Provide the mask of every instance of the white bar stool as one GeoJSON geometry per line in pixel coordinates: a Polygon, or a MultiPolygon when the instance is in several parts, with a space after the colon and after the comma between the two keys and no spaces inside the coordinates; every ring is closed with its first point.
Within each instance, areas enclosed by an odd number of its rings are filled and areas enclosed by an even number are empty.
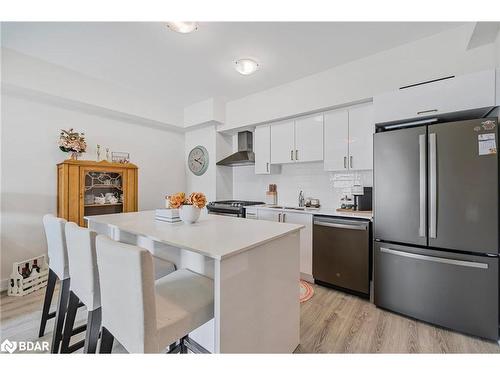
{"type": "MultiPolygon", "coordinates": [[[[58,353],[62,336],[62,332],[68,301],[70,282],[66,241],[64,230],[66,220],[47,213],[43,218],[43,222],[48,246],[49,264],[49,275],[45,295],[39,332],[39,337],[44,337],[47,320],[55,317],[55,321],[52,341],[51,352],[58,353]],[[50,308],[57,280],[61,281],[58,304],[56,311],[49,313],[50,308]]],[[[72,335],[82,331],[82,327],[71,332],[72,335]]]]}
{"type": "Polygon", "coordinates": [[[71,283],[69,301],[61,347],[61,353],[70,353],[84,346],[84,353],[95,353],[98,340],[101,322],[101,297],[100,293],[95,244],[96,232],[80,227],[71,221],[65,224],[65,233],[68,251],[69,268],[71,277],[71,283]],[[80,302],[87,308],[88,314],[86,328],[86,336],[84,341],[77,342],[71,346],[69,345],[75,319],[80,302]]]}
{"type": "Polygon", "coordinates": [[[213,318],[214,311],[213,292],[213,280],[185,269],[175,271],[155,282],[152,255],[146,250],[136,246],[116,242],[103,235],[98,235],[96,240],[97,258],[100,279],[102,312],[102,333],[99,353],[111,353],[114,337],[131,353],[159,353],[170,347],[171,352],[187,353],[187,348],[196,353],[206,353],[206,350],[187,335],[213,318]]]}

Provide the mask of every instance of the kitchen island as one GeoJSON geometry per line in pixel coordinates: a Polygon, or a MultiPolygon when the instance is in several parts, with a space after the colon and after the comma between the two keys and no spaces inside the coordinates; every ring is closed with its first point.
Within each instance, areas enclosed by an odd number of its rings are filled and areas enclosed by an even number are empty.
{"type": "MultiPolygon", "coordinates": [[[[137,245],[149,250],[155,258],[167,260],[174,263],[178,269],[186,268],[212,278],[214,282],[214,319],[196,330],[190,336],[213,353],[292,353],[299,344],[300,312],[299,305],[299,249],[301,224],[274,223],[223,216],[202,214],[198,222],[190,225],[179,223],[172,224],[155,220],[155,211],[139,212],[86,217],[89,228],[118,241],[137,245]]],[[[161,273],[162,260],[155,262],[156,273],[161,273]]],[[[116,264],[116,270],[120,273],[120,265],[116,264]]]]}

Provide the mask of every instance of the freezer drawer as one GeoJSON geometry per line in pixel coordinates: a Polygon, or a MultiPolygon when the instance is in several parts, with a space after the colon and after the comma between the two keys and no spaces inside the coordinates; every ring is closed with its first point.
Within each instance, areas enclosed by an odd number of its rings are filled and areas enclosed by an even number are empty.
{"type": "Polygon", "coordinates": [[[313,228],[313,276],[316,281],[346,289],[365,295],[369,295],[370,259],[370,230],[368,221],[360,221],[322,217],[315,217],[313,228]]]}
{"type": "Polygon", "coordinates": [[[377,242],[374,246],[374,284],[375,290],[374,300],[376,305],[424,321],[473,335],[495,340],[499,339],[499,315],[498,258],[465,255],[439,251],[434,251],[377,242]]]}

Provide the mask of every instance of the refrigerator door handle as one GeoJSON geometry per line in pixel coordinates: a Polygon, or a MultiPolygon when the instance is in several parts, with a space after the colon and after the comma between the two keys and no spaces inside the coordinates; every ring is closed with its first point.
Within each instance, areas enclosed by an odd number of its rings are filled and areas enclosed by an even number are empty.
{"type": "Polygon", "coordinates": [[[436,133],[429,133],[429,157],[430,161],[429,166],[429,185],[430,201],[429,224],[429,238],[436,238],[437,234],[437,163],[436,152],[437,154],[436,145],[436,133]]]}
{"type": "Polygon", "coordinates": [[[427,189],[426,184],[426,135],[422,133],[419,137],[419,200],[419,237],[426,237],[426,190],[427,189]]]}
{"type": "Polygon", "coordinates": [[[392,249],[388,248],[381,247],[380,251],[384,253],[400,256],[415,259],[439,263],[468,267],[484,269],[488,269],[488,264],[470,261],[466,261],[462,260],[430,256],[419,254],[405,252],[392,249]]]}

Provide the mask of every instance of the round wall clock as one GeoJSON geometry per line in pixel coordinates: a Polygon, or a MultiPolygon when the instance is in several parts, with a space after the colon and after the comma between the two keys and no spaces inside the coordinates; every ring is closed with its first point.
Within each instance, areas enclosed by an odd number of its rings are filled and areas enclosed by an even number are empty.
{"type": "Polygon", "coordinates": [[[188,166],[191,172],[196,175],[199,176],[204,174],[208,168],[209,164],[209,157],[208,152],[205,147],[198,145],[191,150],[188,157],[188,166]]]}

